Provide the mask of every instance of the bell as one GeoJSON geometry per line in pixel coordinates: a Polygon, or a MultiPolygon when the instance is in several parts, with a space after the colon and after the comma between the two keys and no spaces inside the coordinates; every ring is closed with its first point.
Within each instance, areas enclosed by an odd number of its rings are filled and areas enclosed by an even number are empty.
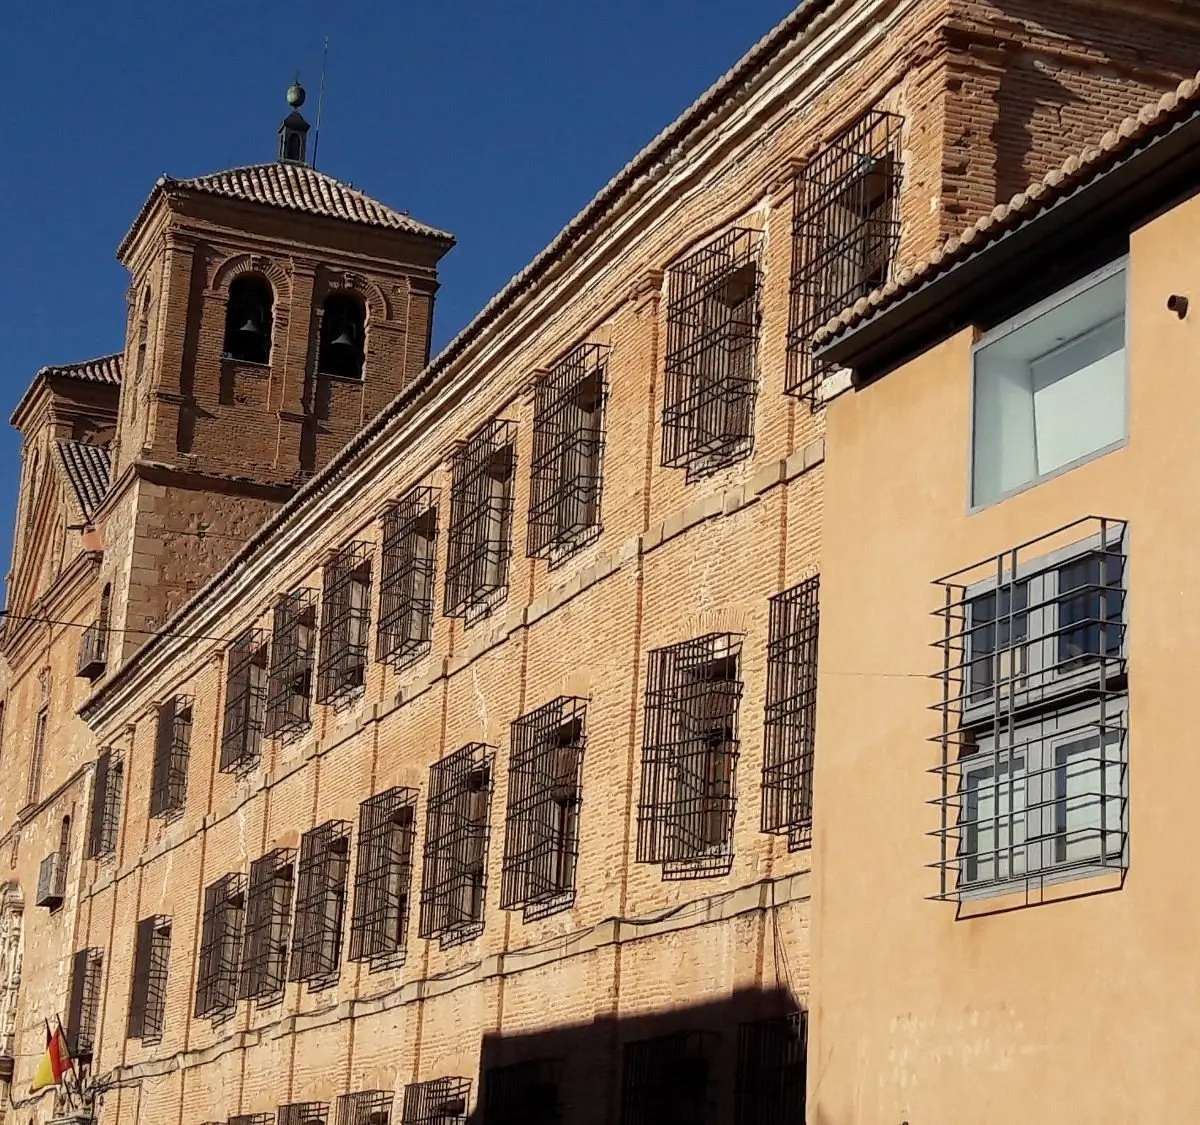
{"type": "Polygon", "coordinates": [[[256,318],[252,315],[248,315],[246,321],[238,330],[239,334],[250,335],[259,335],[261,331],[256,318]]]}
{"type": "Polygon", "coordinates": [[[348,348],[352,348],[355,342],[353,326],[349,324],[345,324],[339,333],[330,343],[330,347],[348,348]]]}

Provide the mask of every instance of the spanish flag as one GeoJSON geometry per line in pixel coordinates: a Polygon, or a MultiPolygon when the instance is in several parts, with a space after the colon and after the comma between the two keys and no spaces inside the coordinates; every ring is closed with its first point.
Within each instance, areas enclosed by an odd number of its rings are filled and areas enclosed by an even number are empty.
{"type": "Polygon", "coordinates": [[[30,1088],[30,1093],[34,1093],[47,1087],[61,1085],[64,1073],[73,1067],[73,1061],[60,1023],[52,1033],[47,1020],[46,1025],[47,1046],[46,1052],[41,1061],[30,1088]]]}

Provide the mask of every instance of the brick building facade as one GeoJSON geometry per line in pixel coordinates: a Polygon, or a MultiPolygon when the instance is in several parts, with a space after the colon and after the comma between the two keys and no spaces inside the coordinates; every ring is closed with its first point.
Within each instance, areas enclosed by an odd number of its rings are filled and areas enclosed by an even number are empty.
{"type": "Polygon", "coordinates": [[[0,995],[0,1033],[10,1020],[15,1120],[45,1120],[52,1099],[25,1096],[49,1017],[60,1011],[97,1084],[103,1122],[311,1121],[784,1121],[803,1114],[813,857],[811,780],[823,511],[824,419],[809,338],[833,313],[928,254],[942,240],[1193,70],[1200,29],[1186,8],[946,0],[811,0],[781,24],[626,168],[432,363],[426,363],[437,261],[451,240],[304,165],[302,120],[285,122],[279,163],[157,185],[119,251],[134,277],[124,355],[39,375],[16,417],[27,443],[4,647],[7,684],[0,859],[10,860],[0,922],[0,987],[21,956],[20,983],[0,995]]]}

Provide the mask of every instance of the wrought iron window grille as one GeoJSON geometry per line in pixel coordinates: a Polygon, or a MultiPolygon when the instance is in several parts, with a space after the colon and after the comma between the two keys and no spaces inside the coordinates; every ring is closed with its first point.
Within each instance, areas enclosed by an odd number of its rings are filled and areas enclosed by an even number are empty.
{"type": "Polygon", "coordinates": [[[394,1102],[394,1095],[392,1091],[362,1091],[339,1096],[336,1105],[336,1125],[389,1125],[394,1102]]]}
{"type": "Polygon", "coordinates": [[[901,141],[903,117],[873,109],[844,130],[804,166],[795,184],[788,345],[788,391],[806,400],[814,411],[819,407],[820,384],[829,369],[810,355],[813,334],[836,314],[887,281],[900,240],[901,141]]]}
{"type": "Polygon", "coordinates": [[[304,834],[301,843],[298,871],[295,918],[289,977],[291,981],[306,982],[311,992],[336,984],[339,971],[348,872],[351,825],[348,821],[331,820],[304,834]]]}
{"type": "Polygon", "coordinates": [[[226,695],[220,753],[219,770],[244,773],[254,768],[260,759],[266,723],[266,706],[268,686],[268,634],[263,630],[249,629],[235,640],[229,651],[227,660],[226,695]]]}
{"type": "Polygon", "coordinates": [[[621,1101],[621,1125],[661,1125],[664,1121],[676,1125],[711,1125],[714,1113],[709,1086],[711,1060],[716,1044],[715,1036],[701,1032],[681,1032],[675,1034],[625,1043],[624,1047],[621,1101]]]}
{"type": "Polygon", "coordinates": [[[523,909],[527,922],[569,907],[575,900],[581,796],[582,765],[586,744],[586,699],[563,696],[511,723],[511,749],[501,894],[502,909],[523,909]]]}
{"type": "Polygon", "coordinates": [[[735,1125],[790,1125],[804,1120],[806,1099],[807,1012],[795,1012],[783,1017],[741,1024],[739,1028],[737,1067],[735,1081],[735,1125]]]}
{"type": "Polygon", "coordinates": [[[268,686],[266,736],[286,738],[308,728],[311,722],[311,705],[315,656],[317,591],[304,587],[281,598],[276,604],[273,615],[270,670],[268,686]]]}
{"type": "Polygon", "coordinates": [[[507,594],[512,539],[517,427],[513,421],[496,420],[481,428],[452,459],[451,509],[444,605],[444,615],[473,621],[491,611],[507,594]]]}
{"type": "Polygon", "coordinates": [[[939,813],[936,898],[963,901],[1036,888],[1065,879],[1124,871],[1128,863],[1128,705],[1125,523],[1091,516],[939,580],[942,668],[936,675],[942,694],[938,703],[940,764],[933,770],[939,795],[931,801],[939,813]]]}
{"type": "Polygon", "coordinates": [[[124,754],[120,751],[105,749],[98,757],[94,774],[88,838],[88,858],[100,858],[114,854],[118,840],[124,773],[124,754]]]}
{"type": "Polygon", "coordinates": [[[410,1084],[405,1088],[402,1115],[402,1125],[466,1125],[471,1086],[470,1078],[454,1076],[410,1084]]]}
{"type": "Polygon", "coordinates": [[[97,621],[87,627],[81,636],[77,663],[77,675],[93,681],[103,673],[106,667],[109,628],[105,621],[97,621]]]}
{"type": "Polygon", "coordinates": [[[438,530],[438,490],[422,485],[413,489],[384,516],[378,640],[378,658],[399,670],[421,658],[431,647],[435,602],[436,557],[438,530]]]}
{"type": "Polygon", "coordinates": [[[231,1014],[236,1007],[246,902],[246,875],[235,872],[226,874],[205,889],[200,953],[194,1014],[198,1018],[211,1017],[218,1020],[231,1014]]]}
{"type": "Polygon", "coordinates": [[[561,1063],[556,1060],[532,1060],[511,1065],[491,1068],[485,1071],[483,1085],[483,1125],[560,1125],[563,1119],[563,1108],[561,1098],[561,1063]]]}
{"type": "Polygon", "coordinates": [[[649,653],[638,821],[637,861],[662,865],[664,878],[697,878],[724,874],[731,868],[733,854],[733,831],[736,806],[736,764],[739,752],[738,711],[743,689],[740,666],[741,635],[714,633],[649,653]]]}
{"type": "Polygon", "coordinates": [[[286,982],[294,884],[295,851],[291,849],[276,849],[251,863],[238,994],[238,999],[257,1000],[262,1007],[282,999],[286,982]]]}
{"type": "Polygon", "coordinates": [[[558,362],[535,388],[530,510],[528,519],[527,552],[530,557],[546,558],[553,567],[598,536],[601,530],[601,509],[606,400],[608,396],[607,365],[610,346],[592,343],[579,345],[558,362]]]}
{"type": "Polygon", "coordinates": [[[62,906],[66,893],[67,871],[67,859],[61,848],[43,858],[39,866],[36,900],[36,905],[54,912],[62,906]]]}
{"type": "Polygon", "coordinates": [[[770,599],[769,634],[767,653],[767,687],[764,726],[764,760],[761,789],[761,829],[766,833],[787,834],[789,850],[797,850],[811,845],[813,757],[814,753],[819,621],[819,575],[815,575],[770,599]]]}
{"type": "Polygon", "coordinates": [[[150,804],[150,817],[155,818],[170,818],[182,813],[186,800],[187,778],[193,711],[192,696],[177,695],[158,707],[155,754],[152,772],[150,804]]]}
{"type": "Polygon", "coordinates": [[[431,766],[427,805],[419,938],[439,938],[443,948],[471,940],[481,932],[484,924],[491,803],[494,780],[495,747],[474,742],[465,746],[431,766]]]}
{"type": "Polygon", "coordinates": [[[97,947],[78,950],[73,957],[71,984],[65,1033],[72,1057],[81,1061],[89,1061],[93,1055],[96,1043],[103,965],[103,951],[97,947]]]}
{"type": "Polygon", "coordinates": [[[342,548],[325,566],[321,614],[320,658],[318,667],[316,702],[320,704],[342,704],[360,695],[364,689],[368,664],[371,590],[371,543],[353,542],[342,548]]]}
{"type": "Polygon", "coordinates": [[[226,1125],[275,1125],[275,1114],[267,1112],[234,1115],[227,1119],[226,1125]]]}
{"type": "Polygon", "coordinates": [[[161,1041],[165,1016],[169,961],[171,944],[171,917],[153,916],[138,921],[136,933],[133,978],[126,1038],[139,1039],[144,1045],[161,1041]]]}
{"type": "Polygon", "coordinates": [[[284,1104],[277,1107],[276,1125],[328,1125],[330,1112],[330,1107],[327,1102],[308,1102],[284,1104]]]}
{"type": "Polygon", "coordinates": [[[757,350],[760,323],[761,231],[737,228],[675,265],[668,273],[667,338],[663,418],[662,465],[685,468],[690,481],[747,458],[753,449],[755,405],[758,391],[757,350]]]}
{"type": "Polygon", "coordinates": [[[402,966],[406,952],[416,826],[417,789],[395,787],[368,799],[360,805],[358,842],[354,884],[355,892],[350,931],[349,961],[370,963],[372,971],[402,966]]]}

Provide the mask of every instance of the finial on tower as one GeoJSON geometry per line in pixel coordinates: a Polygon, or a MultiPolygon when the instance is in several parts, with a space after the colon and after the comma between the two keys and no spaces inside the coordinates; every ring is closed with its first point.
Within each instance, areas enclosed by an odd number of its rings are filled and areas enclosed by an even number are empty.
{"type": "Polygon", "coordinates": [[[279,129],[280,142],[279,159],[282,163],[306,164],[307,135],[310,126],[299,111],[306,99],[306,92],[300,84],[298,71],[295,80],[286,91],[286,99],[291,111],[284,120],[279,129]]]}

